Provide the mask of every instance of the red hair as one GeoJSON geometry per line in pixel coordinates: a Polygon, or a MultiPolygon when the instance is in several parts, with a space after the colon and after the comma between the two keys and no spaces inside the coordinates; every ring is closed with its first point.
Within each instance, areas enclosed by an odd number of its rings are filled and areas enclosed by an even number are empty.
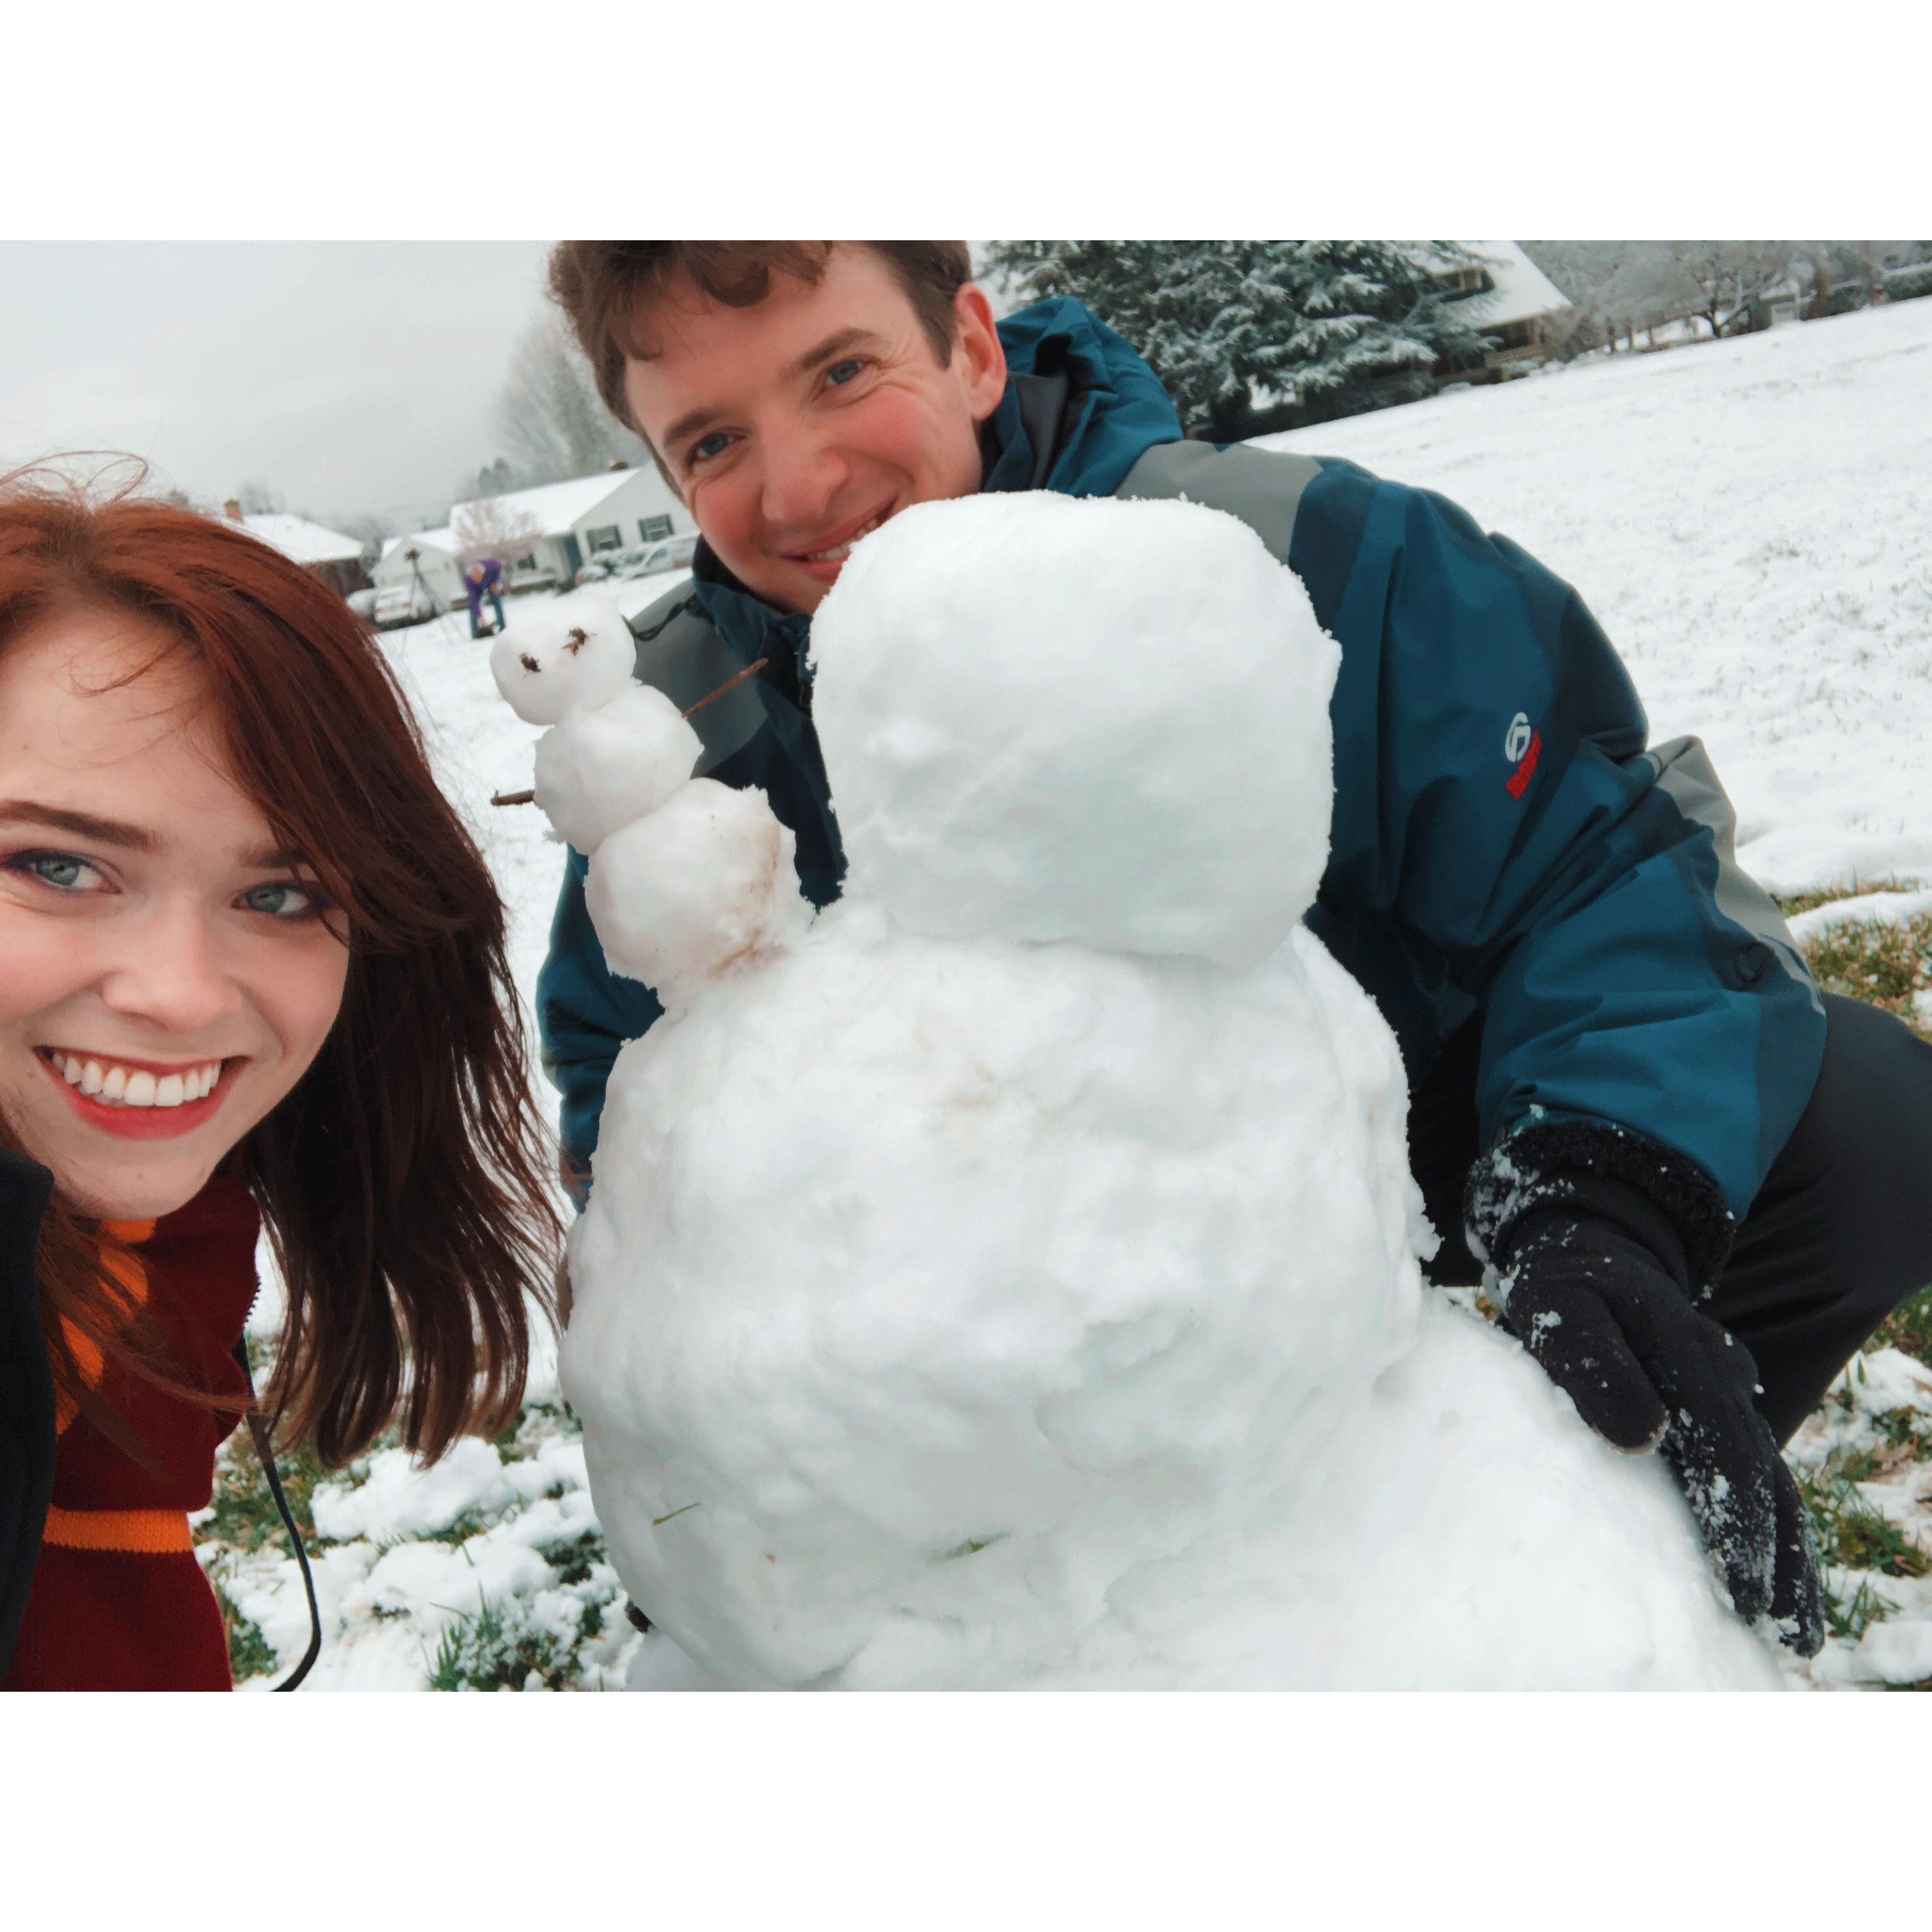
{"type": "MultiPolygon", "coordinates": [[[[0,648],[51,614],[86,608],[142,617],[194,668],[239,785],[345,913],[350,958],[341,1011],[314,1066],[230,1157],[257,1198],[288,1288],[285,1327],[264,1406],[330,1466],[349,1461],[398,1417],[409,1446],[434,1457],[461,1432],[503,1427],[520,1406],[530,1357],[526,1295],[547,1306],[560,1228],[548,1181],[554,1156],[529,1090],[527,1039],[505,952],[504,910],[481,853],[433,776],[416,723],[382,652],[338,594],[245,530],[125,489],[104,494],[42,470],[0,479],[0,648]]],[[[150,1376],[99,1268],[98,1234],[58,1197],[43,1239],[38,1280],[58,1372],[74,1400],[90,1400],[64,1344],[62,1319],[150,1376]]]]}

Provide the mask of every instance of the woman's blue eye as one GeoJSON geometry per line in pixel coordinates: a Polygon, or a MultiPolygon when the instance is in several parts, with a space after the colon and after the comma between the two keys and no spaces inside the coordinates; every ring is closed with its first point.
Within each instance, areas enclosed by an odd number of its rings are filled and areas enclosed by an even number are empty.
{"type": "Polygon", "coordinates": [[[280,919],[294,920],[315,916],[322,908],[322,896],[313,890],[284,880],[255,886],[242,896],[241,903],[249,910],[280,919]]]}
{"type": "Polygon", "coordinates": [[[24,854],[13,862],[14,867],[52,888],[64,892],[76,892],[88,890],[87,879],[99,877],[97,868],[85,860],[74,854],[42,852],[24,854]]]}
{"type": "Polygon", "coordinates": [[[826,377],[828,382],[836,386],[842,386],[854,379],[866,365],[861,360],[848,359],[834,364],[827,370],[826,377]]]}

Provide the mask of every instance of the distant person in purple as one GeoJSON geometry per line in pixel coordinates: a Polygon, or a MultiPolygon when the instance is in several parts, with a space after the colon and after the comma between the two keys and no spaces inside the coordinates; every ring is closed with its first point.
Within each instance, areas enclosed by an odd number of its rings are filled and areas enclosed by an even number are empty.
{"type": "Polygon", "coordinates": [[[464,568],[465,585],[470,611],[472,638],[494,634],[505,628],[506,620],[500,590],[503,573],[500,562],[493,557],[472,559],[464,568]],[[482,603],[487,595],[494,614],[494,629],[486,634],[482,626],[482,603]]]}

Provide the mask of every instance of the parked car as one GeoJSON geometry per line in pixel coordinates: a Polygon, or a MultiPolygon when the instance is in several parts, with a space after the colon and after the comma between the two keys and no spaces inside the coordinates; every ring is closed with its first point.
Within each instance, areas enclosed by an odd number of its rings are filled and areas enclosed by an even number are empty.
{"type": "Polygon", "coordinates": [[[437,614],[433,598],[419,578],[406,582],[390,584],[379,586],[375,593],[372,619],[376,628],[383,629],[423,622],[437,614]]]}
{"type": "Polygon", "coordinates": [[[644,560],[633,574],[650,575],[688,566],[693,558],[698,539],[695,533],[674,537],[652,546],[646,553],[644,560]]]}
{"type": "Polygon", "coordinates": [[[624,549],[602,551],[581,566],[574,574],[574,584],[581,586],[614,578],[628,579],[656,575],[689,565],[698,539],[694,533],[624,549]]]}

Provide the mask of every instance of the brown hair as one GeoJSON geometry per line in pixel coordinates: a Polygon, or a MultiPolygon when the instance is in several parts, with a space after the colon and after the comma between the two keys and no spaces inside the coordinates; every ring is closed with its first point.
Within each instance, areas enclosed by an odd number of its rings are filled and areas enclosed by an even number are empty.
{"type": "MultiPolygon", "coordinates": [[[[505,952],[504,912],[484,860],[432,774],[418,727],[383,655],[338,593],[243,530],[124,489],[104,495],[44,470],[0,478],[0,644],[62,609],[122,610],[144,618],[194,664],[238,781],[284,842],[303,855],[345,917],[350,959],[341,1010],[315,1064],[230,1158],[256,1197],[288,1290],[285,1325],[264,1407],[332,1466],[351,1460],[399,1414],[405,1443],[433,1458],[463,1432],[502,1427],[520,1406],[530,1355],[526,1294],[547,1305],[560,1228],[545,1175],[552,1152],[528,1088],[526,1034],[505,952]]],[[[76,1404],[117,1435],[76,1370],[62,1319],[150,1381],[156,1377],[100,1269],[100,1233],[56,1194],[44,1230],[37,1280],[57,1373],[76,1404]]]]}
{"type": "MultiPolygon", "coordinates": [[[[590,365],[601,398],[614,417],[641,436],[644,432],[630,416],[622,389],[626,358],[648,359],[654,352],[643,332],[652,308],[675,281],[684,279],[709,299],[734,308],[752,307],[765,297],[775,272],[814,284],[822,278],[835,243],[823,241],[566,241],[557,244],[549,260],[548,285],[551,298],[563,311],[590,365]]],[[[958,290],[973,277],[968,244],[956,241],[872,241],[850,244],[870,248],[886,262],[909,301],[940,364],[950,364],[956,333],[955,302],[958,290]]]]}

